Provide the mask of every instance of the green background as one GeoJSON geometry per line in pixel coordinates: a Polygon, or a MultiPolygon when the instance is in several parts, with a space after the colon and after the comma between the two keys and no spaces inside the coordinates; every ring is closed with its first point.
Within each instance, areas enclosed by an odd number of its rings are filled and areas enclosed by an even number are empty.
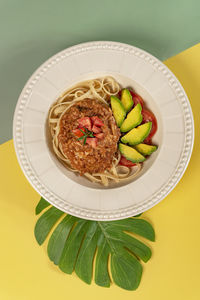
{"type": "Polygon", "coordinates": [[[14,110],[19,94],[29,77],[38,66],[48,58],[57,52],[72,45],[82,42],[96,40],[108,40],[124,42],[144,49],[163,60],[199,42],[200,38],[200,0],[172,0],[168,1],[150,0],[120,0],[88,0],[58,1],[48,0],[39,1],[17,0],[0,0],[0,89],[1,93],[0,102],[0,142],[3,143],[12,137],[12,121],[14,110]]]}

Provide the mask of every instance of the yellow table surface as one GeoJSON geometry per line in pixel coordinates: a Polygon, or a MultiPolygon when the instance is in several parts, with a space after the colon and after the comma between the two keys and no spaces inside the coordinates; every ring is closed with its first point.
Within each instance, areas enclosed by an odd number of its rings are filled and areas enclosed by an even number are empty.
{"type": "Polygon", "coordinates": [[[153,224],[156,234],[156,242],[151,244],[153,255],[151,259],[147,264],[143,264],[144,270],[141,284],[136,291],[125,291],[113,285],[109,289],[98,287],[94,283],[89,286],[81,281],[74,275],[67,275],[63,273],[49,261],[46,251],[46,244],[40,247],[35,240],[33,232],[37,218],[34,214],[35,207],[40,197],[33,189],[25,178],[18,164],[15,154],[12,140],[0,146],[0,163],[1,169],[0,192],[0,300],[15,299],[25,300],[40,299],[102,299],[140,299],[157,300],[182,299],[195,300],[200,299],[200,262],[199,258],[200,250],[200,183],[198,175],[200,171],[200,90],[200,43],[174,57],[168,59],[165,63],[175,74],[182,84],[190,100],[194,114],[196,133],[194,149],[190,163],[182,179],[175,189],[159,204],[142,215],[153,224]]]}

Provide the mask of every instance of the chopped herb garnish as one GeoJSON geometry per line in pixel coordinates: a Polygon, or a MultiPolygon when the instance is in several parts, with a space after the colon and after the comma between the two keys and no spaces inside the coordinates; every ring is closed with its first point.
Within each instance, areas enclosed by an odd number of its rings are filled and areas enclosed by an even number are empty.
{"type": "Polygon", "coordinates": [[[79,128],[79,129],[85,136],[85,131],[83,131],[83,130],[79,128]]]}
{"type": "Polygon", "coordinates": [[[79,137],[78,140],[83,140],[83,143],[85,146],[87,137],[94,137],[93,132],[84,127],[84,129],[85,131],[81,130],[83,129],[78,128],[83,134],[83,136],[79,137]]]}

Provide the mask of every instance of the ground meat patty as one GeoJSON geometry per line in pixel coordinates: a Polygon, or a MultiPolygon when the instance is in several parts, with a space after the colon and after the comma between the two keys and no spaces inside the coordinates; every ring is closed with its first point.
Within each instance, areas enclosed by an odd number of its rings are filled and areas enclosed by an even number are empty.
{"type": "Polygon", "coordinates": [[[62,116],[60,124],[60,131],[58,137],[59,144],[60,144],[64,153],[70,161],[73,168],[77,169],[82,175],[87,172],[91,174],[94,173],[98,173],[111,168],[114,155],[116,154],[117,148],[117,143],[119,139],[120,135],[120,131],[116,124],[111,109],[107,106],[96,100],[86,99],[76,103],[67,110],[66,113],[62,116]],[[93,116],[97,116],[103,121],[104,125],[100,128],[104,134],[104,138],[98,141],[96,149],[86,143],[84,146],[83,141],[77,139],[71,130],[78,128],[78,119],[85,117],[91,117],[93,116]]]}

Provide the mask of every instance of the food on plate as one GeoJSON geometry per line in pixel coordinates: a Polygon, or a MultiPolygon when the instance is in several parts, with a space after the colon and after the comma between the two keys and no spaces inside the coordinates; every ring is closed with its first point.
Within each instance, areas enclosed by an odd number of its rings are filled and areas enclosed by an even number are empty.
{"type": "Polygon", "coordinates": [[[151,140],[157,129],[157,124],[155,116],[151,112],[146,109],[142,98],[131,90],[124,88],[122,89],[116,80],[111,77],[104,77],[104,78],[88,80],[80,83],[63,93],[50,108],[48,119],[52,140],[53,149],[56,155],[59,159],[69,170],[87,178],[93,182],[100,183],[107,187],[112,182],[119,182],[123,180],[129,180],[135,177],[142,168],[142,164],[148,156],[156,150],[157,146],[151,145],[151,140]]]}
{"type": "Polygon", "coordinates": [[[126,112],[129,112],[132,107],[134,104],[130,91],[127,89],[123,89],[121,92],[121,101],[124,108],[126,112]]]}
{"type": "Polygon", "coordinates": [[[151,130],[152,124],[151,122],[147,122],[135,128],[134,128],[126,134],[121,138],[121,141],[126,144],[128,143],[130,145],[135,145],[139,144],[145,140],[145,139],[149,134],[151,130]]]}
{"type": "Polygon", "coordinates": [[[131,90],[130,89],[130,93],[132,97],[134,104],[135,105],[137,105],[139,103],[142,107],[143,109],[144,105],[144,102],[141,96],[140,96],[131,90]]]}
{"type": "Polygon", "coordinates": [[[120,100],[117,97],[111,96],[111,105],[113,114],[118,127],[120,127],[122,124],[126,115],[126,112],[124,107],[120,100]]]}
{"type": "Polygon", "coordinates": [[[119,149],[121,153],[125,156],[127,160],[129,160],[134,163],[137,163],[145,161],[145,157],[132,147],[126,145],[121,143],[119,143],[119,149]]]}
{"type": "Polygon", "coordinates": [[[120,128],[120,129],[121,132],[125,132],[129,131],[139,125],[140,125],[143,119],[141,111],[142,111],[142,108],[140,104],[138,103],[128,114],[126,118],[123,122],[120,128]]]}
{"type": "Polygon", "coordinates": [[[119,165],[120,165],[128,167],[132,167],[136,165],[136,163],[133,163],[129,160],[124,157],[126,156],[121,155],[120,162],[119,160],[119,165]]]}
{"type": "Polygon", "coordinates": [[[95,100],[87,98],[73,104],[61,118],[58,136],[58,141],[63,153],[69,160],[72,168],[80,172],[81,175],[88,173],[92,174],[95,173],[101,173],[112,167],[113,158],[117,150],[117,144],[120,137],[120,132],[113,117],[112,112],[108,106],[95,100]],[[79,130],[83,135],[76,135],[79,130]]]}
{"type": "Polygon", "coordinates": [[[145,156],[149,156],[150,155],[155,151],[157,150],[157,146],[151,145],[149,145],[141,143],[142,144],[135,145],[134,148],[143,155],[145,156]]]}
{"type": "Polygon", "coordinates": [[[157,122],[156,118],[152,112],[146,109],[143,109],[142,111],[143,121],[144,123],[149,122],[153,123],[152,124],[151,132],[150,132],[148,136],[145,140],[145,141],[143,142],[148,143],[150,142],[152,137],[153,137],[157,130],[157,122]]]}

